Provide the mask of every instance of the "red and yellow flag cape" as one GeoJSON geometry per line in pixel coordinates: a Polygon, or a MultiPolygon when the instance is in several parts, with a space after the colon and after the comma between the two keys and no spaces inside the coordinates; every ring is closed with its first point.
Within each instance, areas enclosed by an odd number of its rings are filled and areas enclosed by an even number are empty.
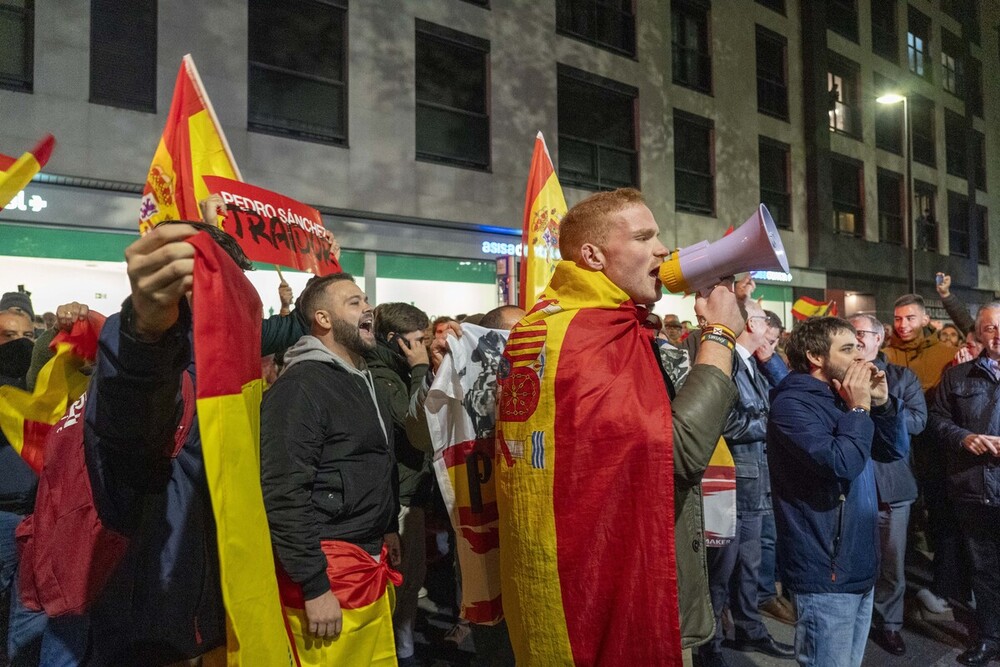
{"type": "Polygon", "coordinates": [[[21,456],[36,473],[40,473],[44,459],[44,442],[49,431],[63,416],[66,411],[85,391],[90,377],[82,372],[85,365],[96,358],[99,334],[105,320],[104,316],[91,310],[88,319],[74,323],[71,331],[58,333],[50,344],[56,355],[39,371],[34,391],[30,392],[7,385],[0,387],[0,426],[14,450],[21,456]]]}
{"type": "Polygon", "coordinates": [[[542,135],[539,131],[535,141],[526,192],[522,237],[523,258],[520,271],[518,304],[527,309],[534,304],[538,295],[548,283],[559,259],[558,240],[560,222],[567,211],[567,206],[542,135]]]}
{"type": "Polygon", "coordinates": [[[260,481],[259,422],[263,383],[260,364],[261,300],[247,278],[211,237],[203,232],[188,240],[196,249],[192,305],[198,418],[205,469],[215,518],[223,599],[227,616],[227,664],[231,667],[242,665],[290,665],[294,663],[284,625],[260,481]]]}
{"type": "Polygon", "coordinates": [[[163,133],[153,158],[144,188],[140,209],[140,232],[144,234],[164,220],[202,220],[197,204],[210,194],[201,176],[212,175],[238,180],[242,179],[191,56],[185,54],[177,78],[172,101],[163,133]]]}
{"type": "Polygon", "coordinates": [[[635,304],[604,275],[562,260],[533,310],[512,329],[499,372],[496,468],[503,606],[519,667],[561,665],[648,666],[681,664],[680,634],[674,540],[672,426],[670,402],[649,331],[642,328],[635,304]]]}

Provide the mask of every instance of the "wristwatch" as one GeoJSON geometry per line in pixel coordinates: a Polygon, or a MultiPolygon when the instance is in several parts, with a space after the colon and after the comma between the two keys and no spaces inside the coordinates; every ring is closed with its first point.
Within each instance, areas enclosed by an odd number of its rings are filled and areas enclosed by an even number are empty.
{"type": "Polygon", "coordinates": [[[858,413],[862,414],[867,415],[869,414],[869,410],[861,406],[856,406],[849,411],[853,413],[858,413]]]}

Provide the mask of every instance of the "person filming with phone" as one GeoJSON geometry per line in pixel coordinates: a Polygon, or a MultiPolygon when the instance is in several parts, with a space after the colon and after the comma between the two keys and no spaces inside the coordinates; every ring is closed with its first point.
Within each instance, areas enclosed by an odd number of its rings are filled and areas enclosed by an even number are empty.
{"type": "Polygon", "coordinates": [[[377,346],[366,354],[366,361],[373,378],[376,392],[383,403],[388,405],[393,429],[399,484],[399,526],[402,545],[402,559],[399,568],[403,576],[403,584],[398,592],[393,624],[399,665],[415,664],[413,634],[419,590],[423,584],[426,571],[426,551],[424,541],[425,508],[430,501],[432,488],[431,452],[432,448],[423,405],[430,384],[425,381],[429,367],[429,357],[425,339],[430,320],[423,311],[407,303],[384,303],[374,309],[374,330],[377,346]]]}

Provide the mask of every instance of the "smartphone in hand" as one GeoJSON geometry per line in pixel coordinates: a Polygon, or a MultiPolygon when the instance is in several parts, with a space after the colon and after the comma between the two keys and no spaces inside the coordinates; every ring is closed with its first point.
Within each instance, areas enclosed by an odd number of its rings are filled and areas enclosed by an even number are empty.
{"type": "Polygon", "coordinates": [[[398,346],[398,341],[402,341],[403,345],[408,349],[411,349],[411,344],[409,340],[402,336],[397,333],[391,333],[388,338],[388,342],[392,345],[398,346]]]}

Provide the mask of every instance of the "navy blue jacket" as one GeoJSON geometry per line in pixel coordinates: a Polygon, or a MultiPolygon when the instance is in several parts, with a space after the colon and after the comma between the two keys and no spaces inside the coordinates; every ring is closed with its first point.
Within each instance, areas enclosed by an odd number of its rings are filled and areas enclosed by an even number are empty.
{"type": "Polygon", "coordinates": [[[225,643],[225,621],[219,574],[214,522],[203,461],[197,415],[182,448],[172,457],[174,437],[182,413],[181,384],[184,372],[193,373],[189,310],[182,301],[180,321],[155,344],[140,343],[129,331],[131,304],[126,302],[121,313],[109,316],[101,332],[97,367],[87,390],[85,448],[96,508],[103,522],[131,538],[128,553],[91,612],[96,665],[162,665],[194,657],[225,643]]]}
{"type": "Polygon", "coordinates": [[[939,446],[947,453],[948,492],[955,502],[978,504],[990,507],[1000,507],[1000,466],[997,458],[989,454],[974,455],[963,447],[962,440],[971,433],[1000,436],[1000,383],[989,368],[985,352],[975,359],[946,370],[935,392],[931,410],[931,432],[936,435],[939,446]]]}
{"type": "Polygon", "coordinates": [[[910,449],[904,413],[898,398],[890,395],[887,405],[874,409],[871,415],[848,411],[844,402],[828,384],[809,375],[792,372],[771,393],[771,407],[767,439],[774,509],[778,533],[777,550],[785,571],[783,583],[796,593],[865,593],[873,587],[878,571],[877,497],[872,459],[890,461],[905,457],[910,449]]]}
{"type": "MultiPolygon", "coordinates": [[[[889,390],[892,395],[898,397],[905,409],[905,418],[908,432],[912,437],[924,431],[928,418],[926,401],[919,378],[908,368],[887,362],[884,354],[880,352],[873,362],[878,368],[886,372],[889,390]]],[[[916,500],[918,494],[918,490],[908,456],[888,463],[875,461],[875,476],[880,503],[898,503],[916,500]]]]}

